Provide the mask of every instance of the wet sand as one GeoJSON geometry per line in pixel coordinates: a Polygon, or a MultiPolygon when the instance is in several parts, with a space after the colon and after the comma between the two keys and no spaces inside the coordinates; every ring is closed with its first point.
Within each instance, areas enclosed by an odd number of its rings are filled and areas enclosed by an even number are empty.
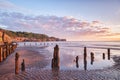
{"type": "Polygon", "coordinates": [[[42,54],[36,51],[36,48],[40,48],[38,47],[35,48],[31,47],[21,47],[17,48],[15,52],[8,57],[4,62],[0,63],[0,80],[120,80],[120,68],[119,70],[120,65],[118,64],[117,63],[118,61],[119,63],[119,58],[116,62],[116,63],[117,65],[115,65],[112,67],[106,69],[96,70],[86,70],[88,71],[80,70],[54,70],[45,68],[48,64],[48,62],[51,62],[45,59],[45,55],[42,54]],[[21,64],[23,58],[24,60],[25,58],[26,70],[27,71],[23,72],[20,71],[18,75],[15,75],[14,70],[15,66],[14,68],[15,53],[18,52],[20,55],[20,62],[21,64]]]}

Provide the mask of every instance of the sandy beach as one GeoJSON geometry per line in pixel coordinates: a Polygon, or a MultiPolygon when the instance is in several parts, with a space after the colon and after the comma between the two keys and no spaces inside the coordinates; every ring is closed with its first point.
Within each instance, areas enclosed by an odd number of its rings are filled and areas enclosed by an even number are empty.
{"type": "Polygon", "coordinates": [[[91,70],[85,70],[87,71],[83,70],[55,70],[44,68],[49,64],[50,60],[49,62],[45,57],[45,55],[37,51],[36,48],[41,49],[40,47],[20,47],[16,49],[14,53],[9,56],[6,60],[1,63],[0,64],[0,80],[120,80],[120,71],[119,66],[120,68],[119,61],[119,57],[115,60],[116,64],[113,66],[105,69],[91,70]],[[21,70],[20,70],[18,75],[15,75],[14,71],[15,67],[14,68],[15,58],[15,53],[18,52],[20,56],[19,62],[19,64],[20,62],[19,67],[23,59],[25,59],[26,70],[25,72],[21,72],[21,70]]]}

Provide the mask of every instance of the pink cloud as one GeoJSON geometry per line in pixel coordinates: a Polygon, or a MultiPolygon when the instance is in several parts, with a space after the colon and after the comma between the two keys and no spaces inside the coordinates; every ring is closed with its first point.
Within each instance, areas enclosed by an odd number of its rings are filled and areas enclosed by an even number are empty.
{"type": "Polygon", "coordinates": [[[106,26],[102,26],[100,22],[98,21],[91,21],[93,22],[83,21],[79,20],[72,17],[65,17],[49,16],[41,16],[43,15],[37,16],[33,16],[25,15],[21,13],[11,12],[13,13],[4,12],[0,12],[0,20],[1,18],[0,23],[1,25],[5,25],[8,26],[7,29],[13,30],[26,31],[39,33],[43,33],[55,36],[61,36],[65,35],[67,36],[74,35],[72,36],[76,35],[80,36],[89,35],[99,35],[106,34],[106,36],[109,32],[110,34],[110,29],[106,26]],[[98,25],[93,25],[93,24],[97,24],[98,25]]]}

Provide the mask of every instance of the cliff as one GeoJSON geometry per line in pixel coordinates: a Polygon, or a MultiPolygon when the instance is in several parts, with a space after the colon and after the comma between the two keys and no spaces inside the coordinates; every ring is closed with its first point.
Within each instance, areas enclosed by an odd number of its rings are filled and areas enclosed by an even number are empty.
{"type": "Polygon", "coordinates": [[[14,41],[19,42],[32,41],[40,42],[45,41],[66,41],[66,39],[61,39],[54,37],[49,37],[49,36],[45,34],[41,34],[29,32],[16,32],[8,30],[0,29],[0,42],[2,42],[2,35],[4,31],[5,35],[5,41],[9,42],[14,41]]]}

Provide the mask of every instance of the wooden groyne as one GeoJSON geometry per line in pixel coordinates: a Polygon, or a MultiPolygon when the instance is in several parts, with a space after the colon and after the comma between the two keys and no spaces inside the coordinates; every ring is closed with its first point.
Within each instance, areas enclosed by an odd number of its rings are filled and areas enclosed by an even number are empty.
{"type": "Polygon", "coordinates": [[[52,62],[52,68],[54,69],[55,68],[59,69],[60,65],[60,61],[59,52],[59,46],[57,44],[54,48],[54,52],[52,62]]]}
{"type": "Polygon", "coordinates": [[[0,62],[4,61],[10,54],[12,54],[17,47],[17,43],[10,43],[4,42],[4,45],[0,45],[0,62]]]}

